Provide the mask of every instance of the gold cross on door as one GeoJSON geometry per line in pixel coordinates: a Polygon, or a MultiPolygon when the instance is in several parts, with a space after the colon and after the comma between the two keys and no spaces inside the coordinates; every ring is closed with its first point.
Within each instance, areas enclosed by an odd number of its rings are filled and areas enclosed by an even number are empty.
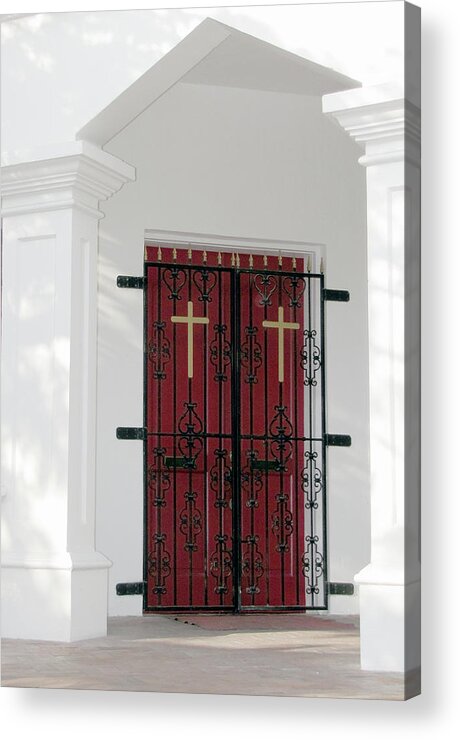
{"type": "Polygon", "coordinates": [[[278,379],[280,383],[284,382],[284,330],[289,329],[294,330],[300,328],[300,324],[296,322],[284,322],[284,308],[279,305],[278,312],[278,321],[263,321],[262,323],[263,327],[270,328],[276,328],[278,331],[278,379]]]}
{"type": "Polygon", "coordinates": [[[170,320],[174,323],[183,323],[187,324],[187,334],[188,356],[188,377],[193,378],[193,330],[194,324],[208,324],[210,320],[206,317],[195,317],[193,314],[193,301],[188,301],[187,306],[188,308],[186,316],[172,316],[170,320]]]}

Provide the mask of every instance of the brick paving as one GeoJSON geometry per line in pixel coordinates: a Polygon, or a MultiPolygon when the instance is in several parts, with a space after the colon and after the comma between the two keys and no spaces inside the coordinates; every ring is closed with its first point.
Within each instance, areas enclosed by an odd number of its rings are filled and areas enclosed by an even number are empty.
{"type": "Polygon", "coordinates": [[[327,697],[402,700],[418,693],[419,676],[394,673],[378,673],[361,671],[359,663],[359,630],[356,620],[306,615],[194,616],[149,616],[140,617],[115,617],[109,619],[107,637],[68,643],[3,639],[2,644],[2,686],[22,687],[83,689],[303,697],[327,697]]]}

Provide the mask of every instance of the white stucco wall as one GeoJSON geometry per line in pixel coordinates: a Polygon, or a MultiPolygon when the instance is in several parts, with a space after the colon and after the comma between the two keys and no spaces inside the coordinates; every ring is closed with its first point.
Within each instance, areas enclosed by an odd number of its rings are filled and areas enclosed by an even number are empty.
{"type": "MultiPolygon", "coordinates": [[[[115,289],[116,274],[141,274],[143,233],[147,228],[220,234],[226,236],[320,242],[327,244],[327,285],[351,290],[351,303],[328,305],[329,431],[352,434],[352,449],[330,449],[329,541],[331,549],[330,580],[349,581],[369,560],[368,424],[365,247],[365,171],[356,163],[361,150],[321,113],[320,102],[304,97],[185,85],[175,87],[106,148],[137,167],[139,178],[103,206],[107,217],[100,223],[99,288],[99,350],[97,495],[97,548],[114,561],[109,588],[111,613],[140,611],[140,598],[115,598],[114,583],[142,578],[141,516],[141,444],[116,442],[115,426],[142,424],[142,311],[140,293],[115,289]]],[[[39,15],[2,24],[2,152],[6,163],[24,149],[74,138],[76,131],[206,17],[213,17],[369,84],[403,78],[403,2],[257,7],[176,11],[138,11],[39,15]]],[[[354,599],[339,597],[332,599],[333,609],[357,607],[354,599]]]]}
{"type": "MultiPolygon", "coordinates": [[[[233,237],[288,240],[326,244],[327,286],[351,291],[350,304],[328,304],[327,316],[328,431],[352,434],[353,446],[349,449],[329,449],[329,518],[330,580],[351,582],[354,576],[369,560],[368,368],[367,347],[366,217],[365,172],[358,164],[358,147],[321,113],[321,99],[179,83],[112,140],[106,149],[137,168],[137,179],[102,206],[106,215],[100,224],[99,269],[97,487],[96,547],[114,563],[109,575],[109,614],[135,614],[141,612],[141,597],[116,597],[115,583],[142,580],[142,443],[115,440],[116,426],[142,426],[143,378],[142,355],[142,296],[140,291],[121,291],[116,286],[117,274],[142,275],[144,229],[162,229],[233,237]]],[[[349,597],[332,597],[331,611],[357,611],[357,601],[349,597]]]]}

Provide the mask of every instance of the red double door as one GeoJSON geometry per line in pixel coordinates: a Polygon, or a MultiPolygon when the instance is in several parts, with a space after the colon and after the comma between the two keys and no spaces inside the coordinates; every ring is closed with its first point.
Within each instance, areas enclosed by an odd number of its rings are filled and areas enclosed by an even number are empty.
{"type": "Polygon", "coordinates": [[[321,275],[304,274],[302,262],[267,258],[153,247],[146,247],[145,372],[145,580],[144,611],[324,609],[326,596],[324,453],[323,446],[323,367],[321,327],[321,275]]]}

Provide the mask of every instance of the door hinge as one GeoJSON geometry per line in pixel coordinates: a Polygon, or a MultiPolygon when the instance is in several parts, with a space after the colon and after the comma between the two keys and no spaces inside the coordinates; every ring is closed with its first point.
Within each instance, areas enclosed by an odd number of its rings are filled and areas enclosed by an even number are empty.
{"type": "Polygon", "coordinates": [[[130,276],[118,275],[117,278],[117,287],[123,288],[127,288],[142,289],[145,287],[145,277],[130,276]]]}
{"type": "Polygon", "coordinates": [[[328,446],[333,446],[350,447],[352,443],[352,439],[350,435],[330,434],[324,434],[324,443],[328,446]]]}
{"type": "Polygon", "coordinates": [[[354,584],[350,583],[328,582],[328,593],[331,595],[354,595],[354,584]]]}
{"type": "Polygon", "coordinates": [[[116,431],[116,435],[117,439],[130,440],[146,440],[146,427],[117,427],[116,431]]]}
{"type": "Polygon", "coordinates": [[[323,300],[328,301],[349,302],[350,298],[350,295],[348,291],[340,290],[334,290],[323,288],[323,300]]]}
{"type": "Polygon", "coordinates": [[[146,582],[142,582],[120,583],[116,584],[116,594],[121,596],[130,595],[143,595],[146,587],[146,582]]]}

